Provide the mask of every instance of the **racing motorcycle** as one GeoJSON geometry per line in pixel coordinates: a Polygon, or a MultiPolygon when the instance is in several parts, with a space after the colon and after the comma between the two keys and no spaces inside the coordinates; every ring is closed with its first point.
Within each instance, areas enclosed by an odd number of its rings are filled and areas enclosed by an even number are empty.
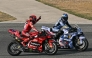
{"type": "Polygon", "coordinates": [[[50,34],[50,33],[42,29],[41,30],[39,33],[37,32],[32,31],[34,32],[30,32],[30,37],[33,37],[35,39],[30,39],[26,42],[26,46],[27,47],[23,46],[22,41],[26,40],[27,38],[22,36],[20,31],[12,29],[9,29],[8,31],[14,39],[14,40],[10,42],[7,48],[8,53],[13,56],[17,56],[21,54],[21,52],[27,52],[40,53],[44,52],[49,55],[51,55],[56,54],[58,49],[57,46],[56,42],[55,41],[50,34]],[[22,39],[19,38],[22,37],[22,39]]]}
{"type": "Polygon", "coordinates": [[[51,30],[52,28],[46,27],[46,26],[43,26],[44,30],[46,30],[52,33],[52,35],[54,35],[53,37],[54,37],[55,40],[57,41],[57,44],[59,49],[60,48],[60,49],[74,49],[75,48],[77,51],[85,51],[88,47],[89,43],[88,43],[88,40],[86,38],[81,28],[78,25],[75,25],[75,27],[71,29],[67,28],[67,26],[65,26],[65,28],[63,28],[63,31],[62,30],[60,30],[58,32],[55,32],[51,30]],[[63,43],[65,44],[65,47],[63,47],[61,48],[61,46],[59,45],[59,40],[61,36],[63,35],[64,32],[63,32],[64,30],[67,31],[68,34],[68,39],[64,39],[63,43]],[[70,47],[70,44],[72,45],[72,47],[70,47]],[[53,33],[52,32],[53,32],[53,33]],[[71,42],[71,43],[70,42],[71,42]]]}

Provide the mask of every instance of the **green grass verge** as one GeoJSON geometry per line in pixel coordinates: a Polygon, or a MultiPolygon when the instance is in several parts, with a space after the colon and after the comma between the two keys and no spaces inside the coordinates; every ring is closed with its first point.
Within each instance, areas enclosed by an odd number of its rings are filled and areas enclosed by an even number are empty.
{"type": "Polygon", "coordinates": [[[15,20],[16,18],[10,15],[0,11],[0,22],[4,21],[15,20]]]}

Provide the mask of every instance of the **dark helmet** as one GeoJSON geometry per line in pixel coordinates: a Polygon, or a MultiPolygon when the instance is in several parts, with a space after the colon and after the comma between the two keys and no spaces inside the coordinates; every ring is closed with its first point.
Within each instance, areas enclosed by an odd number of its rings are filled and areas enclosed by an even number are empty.
{"type": "Polygon", "coordinates": [[[66,22],[68,19],[68,14],[65,14],[65,12],[62,16],[62,17],[66,22]]]}
{"type": "Polygon", "coordinates": [[[32,20],[32,21],[36,21],[37,17],[35,15],[32,15],[28,17],[33,19],[32,20]]]}
{"type": "Polygon", "coordinates": [[[29,20],[33,22],[33,25],[36,21],[37,17],[35,15],[32,15],[28,17],[33,19],[31,20],[29,20]]]}

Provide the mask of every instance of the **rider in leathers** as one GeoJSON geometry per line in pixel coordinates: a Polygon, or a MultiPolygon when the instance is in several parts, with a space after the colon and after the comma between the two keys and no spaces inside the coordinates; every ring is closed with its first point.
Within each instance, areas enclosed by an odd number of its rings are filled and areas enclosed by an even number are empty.
{"type": "Polygon", "coordinates": [[[27,44],[25,44],[30,38],[30,37],[29,33],[31,29],[32,29],[37,32],[39,31],[34,27],[34,23],[35,24],[41,19],[41,15],[37,20],[37,17],[34,15],[29,16],[29,19],[25,22],[24,29],[22,31],[22,36],[26,37],[28,38],[21,43],[25,46],[27,44]]]}
{"type": "MultiPolygon", "coordinates": [[[[68,15],[64,13],[60,19],[59,18],[58,22],[56,22],[55,26],[51,29],[54,31],[59,31],[62,27],[66,25],[70,28],[72,28],[70,24],[68,22],[68,15]]],[[[65,47],[65,44],[63,42],[64,39],[69,39],[65,37],[68,35],[64,34],[60,37],[59,42],[59,43],[61,47],[65,47]]],[[[63,31],[63,33],[64,33],[64,32],[63,31]]]]}

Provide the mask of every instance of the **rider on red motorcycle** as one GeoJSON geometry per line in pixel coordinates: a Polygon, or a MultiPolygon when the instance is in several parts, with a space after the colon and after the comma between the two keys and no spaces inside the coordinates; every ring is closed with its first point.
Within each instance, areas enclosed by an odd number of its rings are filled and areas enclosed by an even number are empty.
{"type": "Polygon", "coordinates": [[[30,37],[29,33],[31,29],[32,29],[37,32],[39,31],[34,27],[34,23],[35,24],[41,19],[41,15],[37,20],[37,17],[34,15],[32,15],[28,17],[30,18],[25,22],[24,29],[22,31],[22,36],[28,37],[28,39],[24,40],[22,43],[22,44],[27,42],[28,41],[30,37]]]}

